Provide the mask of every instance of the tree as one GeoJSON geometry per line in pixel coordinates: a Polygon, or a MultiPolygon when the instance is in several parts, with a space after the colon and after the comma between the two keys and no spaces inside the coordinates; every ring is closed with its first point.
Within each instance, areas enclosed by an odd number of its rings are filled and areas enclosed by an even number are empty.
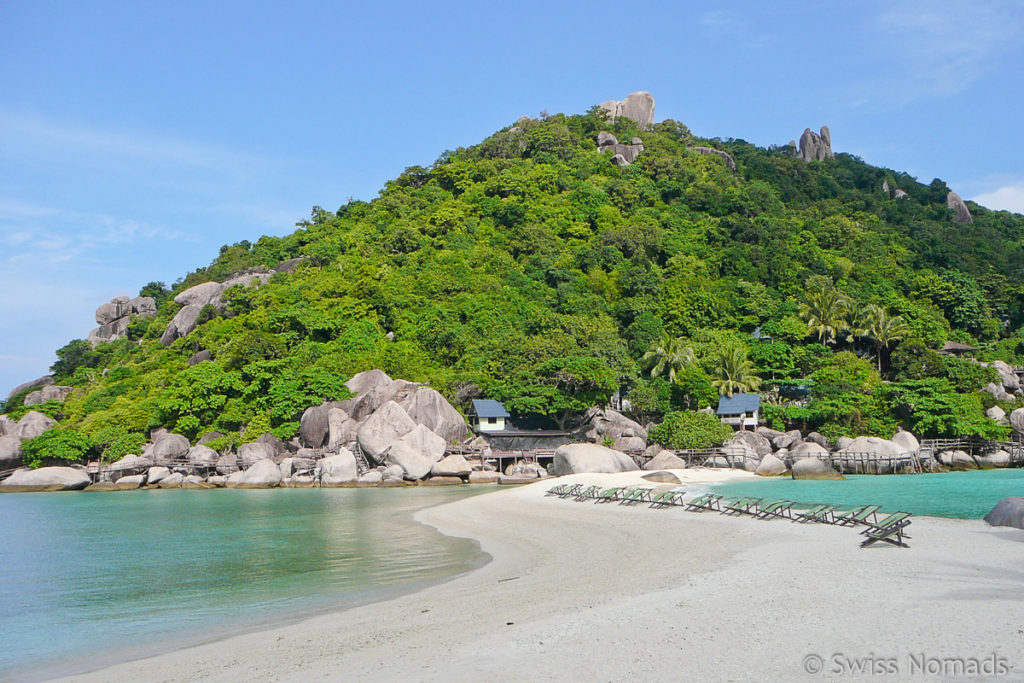
{"type": "Polygon", "coordinates": [[[664,332],[662,336],[643,356],[640,361],[648,371],[651,377],[667,376],[668,380],[674,384],[679,373],[687,366],[694,362],[694,352],[692,348],[684,345],[679,338],[675,338],[664,332]]]}
{"type": "Polygon", "coordinates": [[[651,429],[649,436],[652,441],[673,449],[691,449],[704,448],[719,444],[732,435],[732,428],[722,423],[716,416],[701,412],[679,411],[668,413],[662,423],[651,429]]]}
{"type": "Polygon", "coordinates": [[[873,341],[876,351],[878,372],[882,373],[882,362],[883,354],[893,342],[901,341],[907,333],[907,327],[900,316],[891,316],[887,310],[876,304],[869,304],[861,310],[855,329],[856,334],[867,338],[873,341]]]}
{"type": "Polygon", "coordinates": [[[756,391],[761,383],[760,377],[756,375],[753,363],[749,359],[745,350],[737,347],[723,351],[716,360],[715,367],[716,378],[712,383],[718,390],[720,395],[732,396],[736,392],[756,391]]]}
{"type": "Polygon", "coordinates": [[[23,460],[26,465],[33,468],[38,468],[52,461],[57,460],[76,463],[84,461],[94,446],[93,441],[83,434],[71,428],[62,428],[58,427],[47,431],[40,435],[22,444],[23,460]]]}
{"type": "Polygon", "coordinates": [[[814,334],[822,344],[834,344],[840,334],[849,327],[845,317],[849,310],[849,299],[830,285],[816,287],[808,290],[798,310],[800,316],[807,324],[808,334],[814,334]]]}

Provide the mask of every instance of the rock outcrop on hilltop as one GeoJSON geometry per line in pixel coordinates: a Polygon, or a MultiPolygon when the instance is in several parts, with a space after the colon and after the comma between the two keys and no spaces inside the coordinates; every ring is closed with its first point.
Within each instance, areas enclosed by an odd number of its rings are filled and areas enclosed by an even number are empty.
{"type": "Polygon", "coordinates": [[[637,91],[629,95],[622,101],[609,100],[598,105],[607,111],[612,120],[621,116],[632,119],[642,129],[650,128],[653,123],[655,101],[652,95],[645,91],[637,91]]]}
{"type": "Polygon", "coordinates": [[[38,405],[50,401],[54,401],[63,402],[72,390],[72,386],[54,385],[47,385],[41,389],[31,392],[25,396],[23,403],[26,406],[38,405]]]}
{"type": "Polygon", "coordinates": [[[13,388],[8,394],[7,399],[9,400],[21,392],[31,389],[39,389],[49,385],[53,385],[55,381],[53,375],[46,375],[21,384],[13,388]]]}
{"type": "Polygon", "coordinates": [[[639,137],[634,137],[628,145],[620,143],[616,137],[612,134],[607,132],[600,132],[597,139],[599,152],[609,152],[613,155],[611,160],[618,165],[628,165],[634,162],[639,155],[644,149],[642,141],[639,137]]]}
{"type": "Polygon", "coordinates": [[[114,341],[125,336],[129,324],[134,317],[155,317],[157,313],[157,306],[155,300],[150,297],[135,297],[119,296],[102,305],[96,310],[95,319],[99,327],[91,331],[88,336],[88,340],[94,347],[102,342],[114,341]]]}
{"type": "Polygon", "coordinates": [[[796,151],[796,157],[806,161],[821,161],[834,158],[834,154],[832,150],[830,132],[828,126],[822,126],[820,130],[820,134],[812,131],[808,128],[804,131],[800,139],[798,147],[796,151]]]}
{"type": "Polygon", "coordinates": [[[947,207],[954,212],[953,222],[960,224],[968,224],[973,223],[973,218],[963,199],[955,192],[951,190],[947,195],[946,202],[947,207]]]}
{"type": "Polygon", "coordinates": [[[259,286],[266,283],[274,273],[269,270],[259,269],[242,273],[222,282],[205,282],[185,290],[174,297],[174,301],[182,307],[168,325],[160,339],[161,345],[168,346],[179,338],[187,336],[198,326],[199,315],[204,307],[212,304],[222,315],[226,310],[226,305],[222,298],[223,293],[233,286],[259,286]]]}
{"type": "Polygon", "coordinates": [[[709,147],[703,146],[692,146],[687,149],[702,155],[713,155],[722,158],[729,169],[733,171],[737,170],[736,162],[730,154],[724,151],[709,147]]]}

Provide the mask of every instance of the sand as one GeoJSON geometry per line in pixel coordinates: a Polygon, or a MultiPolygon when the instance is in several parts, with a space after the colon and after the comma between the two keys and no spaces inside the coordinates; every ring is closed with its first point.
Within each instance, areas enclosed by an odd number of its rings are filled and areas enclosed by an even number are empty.
{"type": "MultiPolygon", "coordinates": [[[[450,535],[475,538],[494,560],[476,571],[408,596],[104,669],[77,679],[106,681],[405,680],[481,681],[646,679],[720,681],[861,679],[873,671],[896,681],[918,676],[960,678],[978,668],[982,679],[1024,680],[1024,530],[992,528],[980,521],[915,518],[909,530],[911,549],[878,546],[859,550],[857,530],[823,525],[736,518],[715,514],[574,502],[543,496],[552,479],[421,511],[416,518],[450,535]]],[[[678,473],[691,491],[710,481],[747,474],[717,470],[689,470],[678,473]]],[[[575,476],[558,481],[629,483],[639,481],[637,473],[575,476]]]]}

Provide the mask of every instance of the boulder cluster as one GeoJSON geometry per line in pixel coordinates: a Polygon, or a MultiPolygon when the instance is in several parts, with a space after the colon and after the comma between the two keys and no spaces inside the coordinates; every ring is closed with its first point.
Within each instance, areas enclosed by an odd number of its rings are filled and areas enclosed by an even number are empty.
{"type": "Polygon", "coordinates": [[[95,319],[99,327],[92,330],[88,336],[88,340],[94,347],[102,342],[107,342],[116,340],[126,336],[128,325],[134,317],[155,317],[157,313],[156,301],[150,297],[134,297],[121,296],[113,298],[110,302],[102,304],[96,311],[95,319]]]}
{"type": "Polygon", "coordinates": [[[609,100],[598,105],[606,111],[612,120],[621,117],[631,118],[643,130],[648,129],[652,126],[654,117],[655,101],[652,95],[645,91],[638,91],[630,94],[622,101],[609,100]]]}
{"type": "Polygon", "coordinates": [[[727,152],[710,147],[702,146],[690,146],[689,150],[702,155],[710,155],[720,157],[731,171],[736,171],[737,167],[736,163],[732,156],[727,152]]]}
{"type": "Polygon", "coordinates": [[[795,157],[807,161],[821,161],[835,158],[832,150],[830,132],[828,126],[821,126],[820,133],[816,133],[807,127],[801,136],[798,146],[797,141],[790,141],[789,145],[795,149],[795,157]]]}
{"type": "Polygon", "coordinates": [[[197,327],[201,311],[208,305],[213,306],[221,314],[226,313],[226,303],[222,298],[223,293],[232,286],[239,285],[248,287],[265,284],[273,274],[271,270],[255,269],[235,276],[223,282],[206,282],[184,290],[174,297],[174,302],[182,307],[168,325],[160,339],[161,344],[167,346],[177,339],[188,335],[197,327]]]}
{"type": "Polygon", "coordinates": [[[882,188],[883,193],[885,194],[887,198],[897,200],[906,198],[908,196],[907,192],[900,188],[895,188],[889,184],[888,178],[883,181],[882,188]]]}
{"type": "Polygon", "coordinates": [[[973,223],[973,218],[969,210],[961,196],[952,190],[947,193],[946,202],[947,208],[954,212],[953,219],[953,223],[964,224],[968,224],[973,223]]]}
{"type": "Polygon", "coordinates": [[[607,132],[600,132],[597,139],[598,149],[602,152],[608,152],[612,153],[611,162],[618,166],[626,166],[634,162],[644,148],[641,138],[637,137],[633,137],[628,145],[620,143],[616,137],[612,134],[607,132]]]}
{"type": "Polygon", "coordinates": [[[7,470],[19,466],[22,459],[22,442],[32,439],[54,427],[56,422],[42,413],[35,411],[28,411],[16,422],[6,415],[0,415],[0,470],[7,470]]]}
{"type": "MultiPolygon", "coordinates": [[[[1011,401],[1020,396],[1024,396],[1024,386],[1013,368],[1005,362],[997,360],[989,363],[981,363],[985,366],[993,368],[997,373],[996,381],[988,384],[983,390],[992,395],[998,401],[1011,401]]],[[[1002,424],[1007,424],[1004,411],[995,405],[989,412],[989,416],[1002,424]]]]}

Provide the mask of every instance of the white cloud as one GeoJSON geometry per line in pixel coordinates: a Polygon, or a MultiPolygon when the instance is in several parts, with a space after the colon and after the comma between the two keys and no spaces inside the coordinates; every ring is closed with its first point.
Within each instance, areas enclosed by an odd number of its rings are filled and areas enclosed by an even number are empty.
{"type": "Polygon", "coordinates": [[[990,209],[997,210],[1004,210],[1024,214],[1024,180],[1018,183],[1005,185],[989,192],[978,194],[971,199],[977,203],[990,209]]]}
{"type": "Polygon", "coordinates": [[[1018,37],[1024,24],[1024,14],[1020,3],[991,0],[906,0],[900,3],[887,3],[876,19],[874,27],[889,53],[885,57],[887,62],[884,78],[887,87],[883,93],[886,97],[898,97],[905,102],[923,97],[948,96],[957,94],[985,75],[1002,54],[1017,45],[1018,37]]]}

